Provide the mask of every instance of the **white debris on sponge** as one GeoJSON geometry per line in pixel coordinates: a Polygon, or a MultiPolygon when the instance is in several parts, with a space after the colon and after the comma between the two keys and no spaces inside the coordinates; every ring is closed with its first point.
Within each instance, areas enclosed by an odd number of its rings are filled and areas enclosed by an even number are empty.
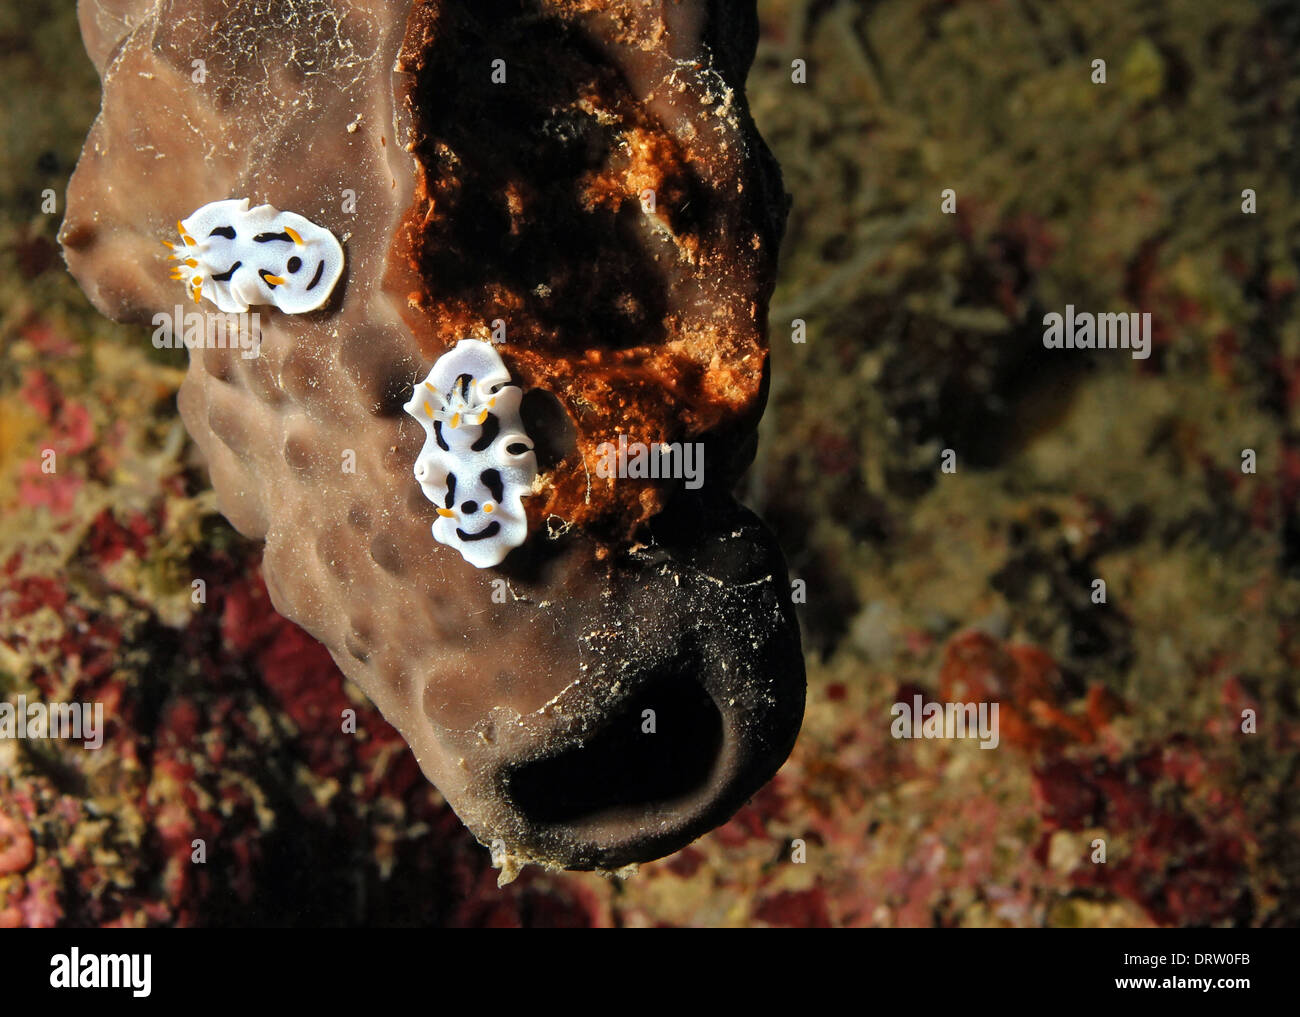
{"type": "Polygon", "coordinates": [[[431,530],[436,540],[459,551],[466,561],[478,568],[495,566],[527,538],[527,520],[521,499],[531,493],[537,469],[533,443],[526,435],[520,414],[521,388],[509,384],[510,374],[491,344],[466,338],[437,360],[404,408],[426,430],[426,440],[413,468],[425,496],[437,507],[438,515],[431,530]]]}
{"type": "Polygon", "coordinates": [[[206,297],[224,313],[243,313],[252,305],[270,305],[292,315],[317,309],[325,304],[342,274],[344,259],[343,247],[330,231],[295,213],[280,211],[267,203],[250,209],[248,198],[211,202],[177,223],[179,243],[163,242],[172,252],[173,278],[183,281],[196,304],[206,297]]]}

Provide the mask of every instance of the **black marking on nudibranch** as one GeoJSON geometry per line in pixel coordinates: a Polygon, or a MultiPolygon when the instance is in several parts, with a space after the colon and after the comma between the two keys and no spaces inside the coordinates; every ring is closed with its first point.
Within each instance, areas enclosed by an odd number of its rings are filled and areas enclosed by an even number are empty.
{"type": "Polygon", "coordinates": [[[491,468],[481,472],[480,479],[483,485],[488,488],[494,498],[498,503],[502,501],[504,496],[504,489],[503,480],[499,471],[495,468],[491,468]]]}
{"type": "Polygon", "coordinates": [[[497,521],[493,521],[482,530],[471,534],[459,528],[456,529],[457,536],[462,540],[467,542],[488,539],[496,535],[500,530],[500,525],[497,521]]]}
{"type": "Polygon", "coordinates": [[[242,266],[242,261],[236,261],[231,267],[224,272],[219,274],[215,274],[211,276],[212,281],[217,282],[227,282],[231,280],[235,271],[242,266]]]}
{"type": "MultiPolygon", "coordinates": [[[[324,261],[321,261],[311,281],[304,290],[308,291],[313,290],[320,281],[324,267],[324,261]]],[[[291,269],[292,272],[297,270],[291,269]]]]}
{"type": "Polygon", "coordinates": [[[500,421],[494,413],[488,413],[479,437],[471,446],[472,451],[482,451],[488,448],[498,437],[500,430],[500,421]]]}
{"type": "Polygon", "coordinates": [[[210,232],[209,236],[220,236],[232,241],[236,239],[236,230],[231,226],[220,226],[215,228],[210,232]]]}
{"type": "Polygon", "coordinates": [[[273,233],[265,232],[254,236],[254,242],[259,243],[265,243],[275,241],[282,241],[290,243],[294,243],[293,238],[286,232],[273,233]]]}

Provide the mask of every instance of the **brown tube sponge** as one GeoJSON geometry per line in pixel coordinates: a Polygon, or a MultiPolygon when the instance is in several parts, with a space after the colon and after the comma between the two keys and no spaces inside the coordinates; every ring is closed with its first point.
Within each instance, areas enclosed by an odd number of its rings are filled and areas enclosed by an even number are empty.
{"type": "Polygon", "coordinates": [[[292,315],[261,307],[258,356],[230,347],[192,349],[179,410],[209,464],[222,511],[241,532],[266,540],[264,570],[276,609],[309,630],[407,738],[425,772],[508,873],[524,862],[608,870],[669,853],[729,817],[785,760],[803,717],[803,665],[784,566],[770,533],[728,493],[747,462],[766,387],[765,320],[786,204],[777,169],[750,120],[741,89],[757,36],[748,4],[361,0],[82,0],[83,36],[103,79],[103,105],[71,182],[62,239],[69,267],[95,305],[113,318],[149,321],[187,301],[184,284],[169,280],[164,239],[175,237],[176,222],[209,202],[239,197],[296,213],[331,231],[346,248],[344,276],[322,310],[292,315]],[[436,512],[411,473],[424,433],[402,407],[433,362],[463,337],[491,341],[523,393],[523,420],[536,447],[538,478],[526,504],[530,537],[495,568],[476,569],[429,535],[436,512]],[[705,446],[704,487],[598,475],[599,446],[624,434],[634,442],[694,441],[705,446]]]}

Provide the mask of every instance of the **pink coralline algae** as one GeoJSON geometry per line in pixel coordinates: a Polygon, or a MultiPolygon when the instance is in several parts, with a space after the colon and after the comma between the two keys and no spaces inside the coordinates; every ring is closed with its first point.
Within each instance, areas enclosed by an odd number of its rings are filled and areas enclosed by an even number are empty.
{"type": "MultiPolygon", "coordinates": [[[[56,926],[64,914],[58,900],[61,875],[57,864],[47,860],[36,863],[35,842],[23,814],[22,802],[11,796],[8,801],[0,794],[0,928],[26,927],[33,928],[48,928],[56,926]]],[[[27,802],[29,810],[33,803],[27,802]]]]}
{"type": "MultiPolygon", "coordinates": [[[[1069,872],[1076,886],[1118,894],[1139,904],[1159,924],[1200,925],[1231,920],[1244,902],[1240,888],[1250,839],[1240,806],[1215,792],[1215,768],[1209,757],[1187,739],[1175,736],[1150,747],[1125,748],[1112,736],[1110,725],[1126,706],[1097,684],[1088,689],[1078,709],[1067,704],[1059,671],[1049,655],[1035,647],[1007,645],[981,632],[967,632],[954,637],[947,646],[940,681],[941,695],[956,700],[984,699],[1001,701],[1002,739],[1033,757],[1033,795],[1044,829],[1036,850],[1037,860],[1047,865],[1053,832],[1097,830],[1115,842],[1106,864],[1081,864],[1069,872]]],[[[1079,856],[1084,858],[1087,841],[1080,840],[1079,856]]]]}
{"type": "Polygon", "coordinates": [[[1052,829],[1078,831],[1094,827],[1112,832],[1126,850],[1102,864],[1079,865],[1073,876],[1077,886],[1115,892],[1138,903],[1160,924],[1185,926],[1214,924],[1234,918],[1250,902],[1239,886],[1253,837],[1242,835],[1244,815],[1239,805],[1225,800],[1214,806],[1205,800],[1206,760],[1192,748],[1175,743],[1111,762],[1096,757],[1053,761],[1035,772],[1035,791],[1048,829],[1038,847],[1039,858],[1045,859],[1052,829]]]}
{"type": "Polygon", "coordinates": [[[34,856],[33,841],[25,825],[7,815],[0,813],[0,875],[25,871],[32,861],[34,856]]]}
{"type": "Polygon", "coordinates": [[[18,494],[22,503],[31,506],[44,506],[56,515],[66,514],[71,508],[74,500],[84,481],[80,475],[66,468],[59,472],[58,465],[60,458],[66,464],[92,447],[96,438],[89,411],[84,405],[64,398],[50,378],[42,371],[29,369],[25,374],[22,396],[44,425],[45,438],[38,458],[23,462],[18,494]]]}

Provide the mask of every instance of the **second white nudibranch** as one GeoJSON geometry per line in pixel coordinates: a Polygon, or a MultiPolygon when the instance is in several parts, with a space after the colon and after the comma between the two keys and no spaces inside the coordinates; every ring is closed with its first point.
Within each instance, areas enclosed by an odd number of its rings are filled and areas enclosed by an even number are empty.
{"type": "Polygon", "coordinates": [[[521,499],[530,494],[538,471],[533,443],[526,434],[520,414],[522,390],[511,384],[508,369],[490,344],[465,338],[436,361],[425,380],[417,385],[410,401],[403,408],[425,428],[427,438],[413,468],[425,496],[436,506],[438,515],[431,530],[436,540],[459,551],[466,561],[480,569],[496,565],[527,538],[527,520],[521,499]]]}
{"type": "Polygon", "coordinates": [[[206,297],[224,313],[243,313],[252,305],[271,305],[290,315],[323,307],[343,272],[344,256],[341,244],[328,230],[293,212],[282,212],[267,203],[250,209],[248,198],[211,202],[177,223],[180,243],[164,242],[176,263],[171,278],[182,280],[196,303],[206,297]]]}

